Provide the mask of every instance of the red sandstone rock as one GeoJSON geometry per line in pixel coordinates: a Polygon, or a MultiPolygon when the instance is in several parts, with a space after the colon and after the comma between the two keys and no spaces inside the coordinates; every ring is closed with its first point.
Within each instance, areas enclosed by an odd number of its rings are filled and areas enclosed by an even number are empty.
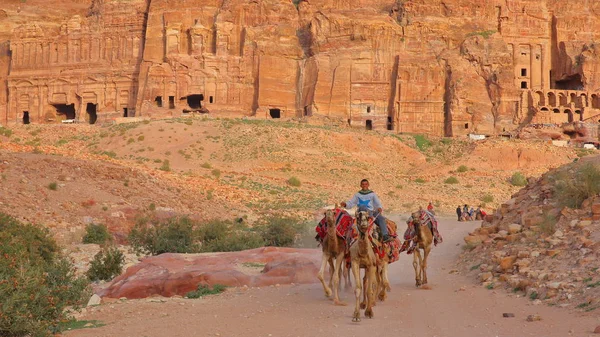
{"type": "Polygon", "coordinates": [[[258,287],[279,284],[302,283],[312,283],[318,280],[316,276],[320,259],[320,251],[313,249],[300,249],[265,247],[246,251],[225,253],[187,254],[164,254],[144,259],[141,263],[130,268],[122,275],[113,280],[107,287],[98,293],[103,297],[118,298],[122,297],[133,298],[143,298],[155,295],[168,297],[176,295],[184,295],[188,292],[196,289],[199,284],[211,285],[218,284],[236,287],[245,285],[258,287]],[[265,264],[263,269],[245,267],[243,263],[265,264]]]}

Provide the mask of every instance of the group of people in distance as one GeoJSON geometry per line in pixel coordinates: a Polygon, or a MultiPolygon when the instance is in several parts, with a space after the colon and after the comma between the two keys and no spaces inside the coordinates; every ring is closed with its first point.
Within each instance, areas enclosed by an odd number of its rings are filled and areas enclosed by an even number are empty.
{"type": "Polygon", "coordinates": [[[475,209],[465,204],[461,209],[461,205],[460,205],[456,208],[456,212],[458,220],[459,221],[467,221],[480,220],[487,215],[485,211],[482,210],[480,205],[477,209],[475,209]]]}

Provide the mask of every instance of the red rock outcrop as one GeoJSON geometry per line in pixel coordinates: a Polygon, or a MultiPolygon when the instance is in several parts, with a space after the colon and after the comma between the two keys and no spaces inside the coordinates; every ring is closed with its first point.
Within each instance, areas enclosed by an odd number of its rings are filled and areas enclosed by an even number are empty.
{"type": "MultiPolygon", "coordinates": [[[[32,20],[15,28],[9,38],[11,53],[0,58],[0,74],[9,56],[11,65],[7,83],[8,89],[6,116],[6,123],[28,122],[39,123],[71,118],[95,122],[117,117],[178,115],[197,111],[276,118],[283,117],[330,116],[361,127],[450,136],[473,132],[490,134],[510,130],[529,123],[558,123],[581,120],[595,123],[600,117],[599,71],[595,40],[599,38],[598,3],[581,0],[496,0],[492,1],[456,0],[433,1],[417,0],[264,0],[249,2],[238,0],[80,0],[77,6],[88,3],[89,11],[66,18],[59,24],[32,20]]],[[[21,11],[31,14],[38,5],[36,1],[6,10],[7,18],[19,18],[21,11]]]]}
{"type": "Polygon", "coordinates": [[[126,297],[132,299],[159,295],[167,297],[178,295],[183,296],[187,293],[196,289],[199,284],[208,285],[220,284],[233,287],[248,286],[259,287],[279,284],[302,283],[312,283],[317,281],[317,275],[320,258],[320,251],[313,249],[301,249],[265,247],[240,252],[222,253],[192,254],[163,254],[145,259],[137,265],[128,268],[126,272],[112,281],[108,286],[99,292],[99,296],[113,298],[126,297]]]}

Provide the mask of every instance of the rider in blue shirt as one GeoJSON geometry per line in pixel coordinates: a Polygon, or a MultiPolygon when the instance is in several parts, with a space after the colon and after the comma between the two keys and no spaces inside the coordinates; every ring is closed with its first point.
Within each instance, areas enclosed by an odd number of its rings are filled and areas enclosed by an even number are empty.
{"type": "Polygon", "coordinates": [[[375,222],[380,229],[383,236],[383,242],[388,242],[393,240],[388,233],[386,218],[382,214],[382,204],[376,193],[369,189],[369,183],[367,179],[363,179],[360,184],[361,188],[351,199],[346,202],[342,202],[340,206],[347,208],[352,208],[357,205],[360,211],[364,210],[368,211],[370,216],[375,217],[375,222]],[[377,213],[374,213],[376,209],[377,213]]]}

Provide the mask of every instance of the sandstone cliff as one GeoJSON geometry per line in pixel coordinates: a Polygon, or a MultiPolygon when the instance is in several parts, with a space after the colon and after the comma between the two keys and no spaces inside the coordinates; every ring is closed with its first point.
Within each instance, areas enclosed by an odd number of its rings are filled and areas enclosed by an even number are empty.
{"type": "Polygon", "coordinates": [[[0,99],[8,104],[1,109],[4,123],[42,123],[74,118],[92,123],[117,117],[178,115],[197,111],[272,118],[289,117],[328,116],[360,127],[453,136],[474,132],[491,134],[512,130],[529,123],[596,122],[600,117],[599,74],[597,45],[600,5],[585,0],[497,0],[484,2],[471,0],[300,0],[127,0],[83,0],[71,2],[33,0],[21,3],[14,0],[3,11],[0,20],[8,23],[0,36],[0,75],[0,99]]]}

